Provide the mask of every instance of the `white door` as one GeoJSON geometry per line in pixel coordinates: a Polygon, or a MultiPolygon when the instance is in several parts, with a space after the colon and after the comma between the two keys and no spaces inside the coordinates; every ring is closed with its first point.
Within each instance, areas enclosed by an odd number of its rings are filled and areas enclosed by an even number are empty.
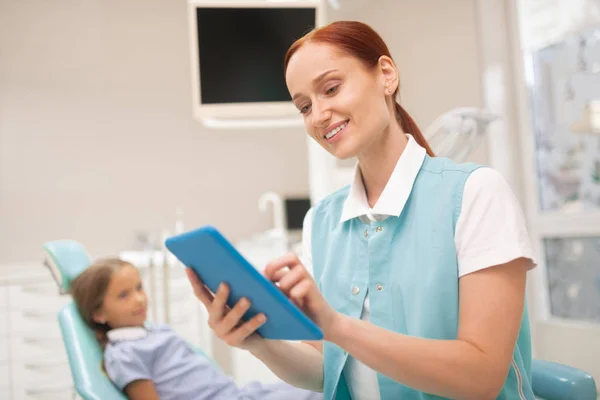
{"type": "MultiPolygon", "coordinates": [[[[521,1],[521,37],[524,49],[515,60],[522,75],[516,79],[526,89],[521,92],[521,139],[526,209],[532,237],[537,250],[539,267],[532,274],[529,302],[531,315],[535,357],[559,362],[586,370],[600,383],[600,122],[594,112],[600,102],[600,29],[583,28],[576,34],[560,32],[560,28],[565,26],[564,13],[549,14],[549,6],[538,9],[544,11],[543,19],[536,20],[527,8],[527,3],[539,6],[540,1],[521,1]],[[550,32],[552,37],[543,38],[543,32],[550,32]]],[[[581,7],[584,2],[573,2],[571,7],[581,7]]]]}

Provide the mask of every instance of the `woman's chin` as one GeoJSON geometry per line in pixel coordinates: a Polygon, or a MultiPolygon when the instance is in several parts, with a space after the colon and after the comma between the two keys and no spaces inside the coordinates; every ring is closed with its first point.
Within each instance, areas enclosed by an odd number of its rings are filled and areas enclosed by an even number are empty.
{"type": "Polygon", "coordinates": [[[338,146],[334,148],[330,152],[333,156],[340,160],[345,160],[350,159],[356,156],[356,150],[353,145],[352,147],[350,143],[340,143],[340,146],[338,146]]]}

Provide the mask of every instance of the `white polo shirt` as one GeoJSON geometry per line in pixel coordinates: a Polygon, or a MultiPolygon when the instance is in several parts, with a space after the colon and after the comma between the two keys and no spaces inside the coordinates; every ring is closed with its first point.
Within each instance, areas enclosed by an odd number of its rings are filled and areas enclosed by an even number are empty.
{"type": "MultiPolygon", "coordinates": [[[[461,212],[457,222],[455,233],[455,243],[458,259],[458,277],[492,266],[506,263],[515,259],[523,257],[533,260],[533,253],[523,213],[515,196],[505,179],[495,170],[486,167],[477,169],[468,177],[464,189],[461,212]]],[[[382,220],[390,216],[400,216],[425,157],[427,151],[417,143],[411,135],[407,135],[408,142],[393,171],[379,199],[373,208],[369,207],[359,166],[356,166],[353,181],[342,211],[340,223],[359,216],[364,223],[382,220]]],[[[358,400],[375,400],[380,399],[376,372],[350,356],[344,370],[344,374],[353,399],[358,400]]],[[[311,234],[312,230],[312,209],[304,218],[302,262],[312,274],[311,234]]],[[[362,321],[370,321],[369,295],[367,292],[361,316],[362,321]]],[[[531,268],[536,264],[532,261],[531,268]]]]}

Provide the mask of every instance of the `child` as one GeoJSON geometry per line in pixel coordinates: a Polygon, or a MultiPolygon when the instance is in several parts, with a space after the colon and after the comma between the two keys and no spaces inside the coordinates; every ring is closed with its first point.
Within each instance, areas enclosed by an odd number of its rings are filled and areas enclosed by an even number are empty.
{"type": "Polygon", "coordinates": [[[168,326],[146,324],[147,299],[138,270],[131,264],[118,259],[102,259],[97,261],[71,282],[71,294],[83,319],[93,329],[104,352],[104,368],[111,381],[132,400],[171,400],[204,400],[255,400],[272,400],[279,399],[302,400],[322,399],[322,395],[294,387],[284,383],[268,385],[255,383],[239,389],[231,378],[221,373],[205,358],[199,354],[168,326]]]}

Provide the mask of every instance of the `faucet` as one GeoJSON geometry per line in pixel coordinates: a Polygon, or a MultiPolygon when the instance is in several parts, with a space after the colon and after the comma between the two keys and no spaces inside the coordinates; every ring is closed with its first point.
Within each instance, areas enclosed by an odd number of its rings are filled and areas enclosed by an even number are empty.
{"type": "Polygon", "coordinates": [[[274,223],[274,230],[279,234],[284,234],[286,229],[284,208],[282,199],[279,195],[274,192],[265,192],[259,199],[259,210],[262,212],[266,212],[269,202],[272,206],[273,215],[274,223]]]}

